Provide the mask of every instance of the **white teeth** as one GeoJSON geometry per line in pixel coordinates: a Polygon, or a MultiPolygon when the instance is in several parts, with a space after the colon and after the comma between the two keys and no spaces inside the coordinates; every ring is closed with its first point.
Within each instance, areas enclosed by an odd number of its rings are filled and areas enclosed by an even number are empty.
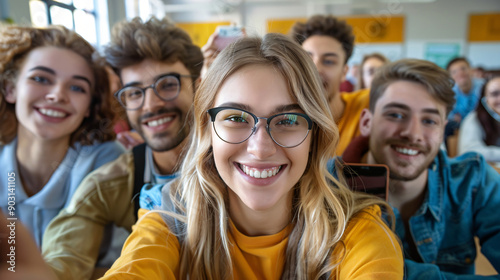
{"type": "Polygon", "coordinates": [[[416,150],[404,148],[396,148],[396,152],[397,151],[400,153],[412,156],[418,154],[418,151],[416,150]]]}
{"type": "Polygon", "coordinates": [[[44,115],[50,116],[51,117],[62,118],[66,116],[66,114],[62,112],[50,109],[40,108],[39,111],[44,115]]]}
{"type": "Polygon", "coordinates": [[[163,124],[172,120],[174,118],[172,117],[166,117],[164,118],[160,118],[162,119],[155,120],[148,122],[147,121],[147,125],[151,127],[155,127],[163,124]]]}
{"type": "Polygon", "coordinates": [[[280,171],[281,167],[282,166],[274,167],[273,167],[269,169],[259,170],[243,165],[240,164],[240,167],[245,173],[251,177],[258,178],[266,178],[274,176],[280,171]]]}

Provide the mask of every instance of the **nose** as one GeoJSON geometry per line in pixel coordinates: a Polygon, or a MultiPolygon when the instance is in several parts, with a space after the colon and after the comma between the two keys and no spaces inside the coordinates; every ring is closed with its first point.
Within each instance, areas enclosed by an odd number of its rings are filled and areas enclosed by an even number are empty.
{"type": "Polygon", "coordinates": [[[67,92],[66,91],[64,85],[58,84],[56,84],[45,97],[48,101],[55,103],[66,103],[68,100],[67,92]]]}
{"type": "Polygon", "coordinates": [[[401,136],[409,139],[413,142],[418,142],[422,141],[422,124],[419,118],[415,117],[411,117],[408,122],[406,122],[402,123],[403,127],[401,132],[401,136]]]}
{"type": "Polygon", "coordinates": [[[164,106],[164,101],[159,98],[151,87],[150,87],[145,90],[145,92],[143,108],[144,111],[154,111],[154,108],[161,106],[164,106]]]}
{"type": "Polygon", "coordinates": [[[265,120],[260,120],[256,127],[256,131],[250,137],[247,141],[248,141],[247,146],[247,151],[254,156],[259,159],[264,159],[269,157],[276,152],[276,143],[272,139],[266,129],[266,124],[265,120]]]}

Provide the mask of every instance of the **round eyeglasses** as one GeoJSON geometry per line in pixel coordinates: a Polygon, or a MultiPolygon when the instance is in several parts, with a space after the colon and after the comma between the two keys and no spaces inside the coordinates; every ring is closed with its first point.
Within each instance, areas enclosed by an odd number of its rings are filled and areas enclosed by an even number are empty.
{"type": "Polygon", "coordinates": [[[181,77],[197,77],[192,75],[183,75],[176,73],[170,73],[159,76],[154,83],[149,86],[145,87],[131,86],[127,86],[121,89],[114,94],[115,96],[123,107],[128,110],[136,110],[142,107],[144,103],[146,91],[148,88],[152,88],[155,94],[159,98],[164,101],[171,101],[175,99],[179,94],[181,87],[181,77]]]}
{"type": "Polygon", "coordinates": [[[312,127],[313,122],[307,115],[300,113],[282,113],[274,115],[268,118],[258,117],[251,113],[241,109],[230,107],[218,107],[207,110],[207,113],[210,115],[214,130],[220,139],[227,143],[236,144],[242,143],[251,137],[256,132],[259,119],[267,120],[266,130],[275,143],[282,147],[289,148],[295,147],[301,144],[306,138],[312,127]]]}

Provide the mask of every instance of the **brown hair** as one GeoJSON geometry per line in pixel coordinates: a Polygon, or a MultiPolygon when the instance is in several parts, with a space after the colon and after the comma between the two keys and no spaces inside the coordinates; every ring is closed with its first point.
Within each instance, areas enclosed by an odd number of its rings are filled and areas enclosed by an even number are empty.
{"type": "Polygon", "coordinates": [[[408,81],[418,83],[424,86],[432,96],[446,105],[446,116],[451,111],[455,103],[455,95],[452,89],[453,81],[446,70],[443,69],[431,62],[417,59],[402,59],[382,66],[377,72],[371,84],[369,107],[370,111],[374,111],[376,102],[383,94],[389,85],[400,80],[408,81]]]}
{"type": "Polygon", "coordinates": [[[355,38],[352,32],[352,27],[343,20],[341,20],[331,15],[316,15],[311,17],[304,23],[299,22],[295,23],[290,32],[290,36],[301,45],[308,38],[314,35],[319,35],[328,36],[336,40],[341,44],[345,54],[345,58],[344,65],[348,61],[352,54],[354,46],[354,40],[355,38]]]}
{"type": "Polygon", "coordinates": [[[450,67],[455,63],[463,61],[464,62],[469,66],[470,66],[470,64],[466,58],[464,57],[456,57],[454,58],[448,62],[447,67],[446,65],[446,70],[449,71],[450,67]]]}
{"type": "Polygon", "coordinates": [[[162,61],[174,63],[178,61],[182,62],[192,76],[199,76],[203,65],[203,56],[199,47],[193,44],[192,40],[187,33],[175,25],[168,18],[158,19],[153,17],[144,23],[138,16],[130,21],[123,21],[115,25],[112,30],[112,36],[110,45],[104,51],[107,60],[119,75],[122,68],[136,64],[148,58],[158,61],[162,61]]]}
{"type": "Polygon", "coordinates": [[[70,145],[79,142],[84,145],[89,145],[95,142],[103,142],[115,139],[113,124],[115,120],[115,115],[111,109],[112,99],[109,89],[109,82],[105,67],[105,62],[88,42],[75,32],[61,26],[53,26],[46,28],[25,27],[13,25],[0,26],[0,117],[0,144],[10,143],[17,136],[17,119],[15,115],[15,105],[5,102],[6,86],[14,86],[25,59],[30,52],[39,47],[51,46],[71,50],[85,59],[90,67],[94,75],[95,83],[91,92],[92,97],[89,110],[90,114],[85,118],[76,131],[71,134],[70,145]]]}

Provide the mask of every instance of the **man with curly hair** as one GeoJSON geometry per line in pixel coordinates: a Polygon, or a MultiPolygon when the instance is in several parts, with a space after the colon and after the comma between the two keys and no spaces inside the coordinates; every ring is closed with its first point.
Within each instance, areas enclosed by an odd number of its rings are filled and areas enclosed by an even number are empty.
{"type": "Polygon", "coordinates": [[[152,18],[144,23],[139,17],[132,20],[119,23],[113,29],[111,43],[105,50],[106,59],[121,80],[123,87],[114,94],[127,112],[127,117],[132,126],[146,142],[137,146],[116,160],[104,166],[87,176],[78,189],[68,207],[60,212],[47,229],[42,250],[43,257],[60,279],[87,279],[102,275],[106,268],[95,270],[96,261],[102,244],[119,243],[115,240],[106,240],[103,234],[108,225],[113,224],[126,230],[125,237],[130,233],[132,225],[137,221],[139,193],[144,183],[164,184],[176,178],[178,169],[191,127],[192,117],[191,109],[203,62],[203,56],[199,47],[194,45],[188,34],[176,26],[169,20],[152,18]]]}
{"type": "Polygon", "coordinates": [[[308,19],[305,23],[297,22],[292,28],[290,35],[297,42],[309,53],[314,62],[322,80],[326,95],[329,101],[329,105],[339,129],[340,137],[336,152],[340,156],[344,150],[353,138],[359,135],[359,117],[362,110],[368,107],[369,97],[369,88],[352,93],[340,93],[340,84],[345,78],[348,71],[348,67],[347,63],[352,54],[354,46],[354,36],[351,27],[346,22],[331,15],[315,15],[308,19]]]}

